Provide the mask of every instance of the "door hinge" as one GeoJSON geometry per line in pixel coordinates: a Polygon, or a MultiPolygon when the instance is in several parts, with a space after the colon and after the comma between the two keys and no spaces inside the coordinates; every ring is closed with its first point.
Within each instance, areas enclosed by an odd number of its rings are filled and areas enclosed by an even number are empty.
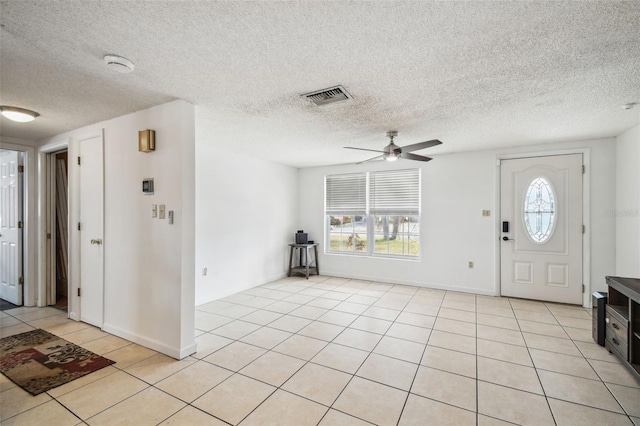
{"type": "Polygon", "coordinates": [[[19,165],[18,167],[18,171],[19,173],[23,173],[24,171],[24,167],[23,165],[19,165]]]}
{"type": "Polygon", "coordinates": [[[22,229],[23,227],[23,223],[24,222],[20,221],[18,223],[18,229],[22,229]]]}
{"type": "Polygon", "coordinates": [[[582,165],[582,173],[584,174],[586,170],[586,169],[585,165],[582,165]]]}
{"type": "Polygon", "coordinates": [[[77,230],[80,231],[81,231],[81,225],[79,221],[77,225],[77,230]]]}
{"type": "Polygon", "coordinates": [[[52,236],[52,235],[51,233],[47,233],[46,236],[47,239],[50,240],[52,236]]]}
{"type": "Polygon", "coordinates": [[[77,296],[80,297],[81,295],[81,288],[78,288],[77,291],[77,296]]]}
{"type": "Polygon", "coordinates": [[[21,275],[21,277],[19,277],[18,282],[19,285],[23,285],[24,283],[24,279],[21,275]]]}
{"type": "Polygon", "coordinates": [[[585,293],[585,286],[586,285],[582,284],[582,293],[585,293]]]}
{"type": "Polygon", "coordinates": [[[586,231],[586,226],[584,225],[582,225],[582,233],[584,234],[586,231]]]}

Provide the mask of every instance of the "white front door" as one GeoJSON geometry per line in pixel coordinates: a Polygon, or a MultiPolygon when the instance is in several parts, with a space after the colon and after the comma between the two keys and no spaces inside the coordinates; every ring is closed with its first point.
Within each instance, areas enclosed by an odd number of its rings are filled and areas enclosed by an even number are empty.
{"type": "Polygon", "coordinates": [[[582,154],[575,154],[503,160],[501,164],[501,295],[506,296],[582,305],[582,235],[583,231],[582,210],[582,154]]]}
{"type": "Polygon", "coordinates": [[[22,305],[23,301],[22,282],[23,277],[22,248],[22,176],[20,170],[20,164],[21,152],[6,150],[0,150],[0,159],[1,200],[0,217],[0,298],[17,305],[22,305]]]}
{"type": "Polygon", "coordinates": [[[79,166],[80,186],[79,202],[80,210],[80,320],[99,327],[103,326],[104,280],[103,276],[104,264],[103,240],[104,204],[103,194],[104,190],[103,138],[101,136],[79,141],[79,149],[81,161],[79,166]]]}

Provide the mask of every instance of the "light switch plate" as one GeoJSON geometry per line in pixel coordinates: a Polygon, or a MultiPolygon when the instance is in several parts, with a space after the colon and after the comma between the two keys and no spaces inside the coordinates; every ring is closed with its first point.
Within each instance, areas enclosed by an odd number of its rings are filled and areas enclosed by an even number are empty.
{"type": "Polygon", "coordinates": [[[159,219],[165,219],[165,206],[164,204],[160,204],[159,207],[159,219]]]}
{"type": "Polygon", "coordinates": [[[156,218],[157,216],[157,206],[156,204],[152,204],[152,218],[156,218]]]}
{"type": "Polygon", "coordinates": [[[491,214],[490,210],[482,210],[482,216],[490,216],[491,214]]]}

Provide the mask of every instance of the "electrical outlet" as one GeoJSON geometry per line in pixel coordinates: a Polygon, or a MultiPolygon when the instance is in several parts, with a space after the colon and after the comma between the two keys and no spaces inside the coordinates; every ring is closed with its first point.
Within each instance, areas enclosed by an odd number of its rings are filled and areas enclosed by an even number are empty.
{"type": "Polygon", "coordinates": [[[468,264],[468,268],[472,269],[473,267],[474,269],[474,263],[473,261],[469,261],[468,264]]]}
{"type": "Polygon", "coordinates": [[[165,219],[165,206],[164,204],[160,204],[159,207],[159,219],[165,219]]]}
{"type": "Polygon", "coordinates": [[[490,216],[491,214],[490,210],[482,210],[482,215],[483,217],[490,216]]]}
{"type": "Polygon", "coordinates": [[[208,268],[206,267],[205,266],[202,270],[202,275],[205,276],[206,276],[208,272],[208,268]]]}

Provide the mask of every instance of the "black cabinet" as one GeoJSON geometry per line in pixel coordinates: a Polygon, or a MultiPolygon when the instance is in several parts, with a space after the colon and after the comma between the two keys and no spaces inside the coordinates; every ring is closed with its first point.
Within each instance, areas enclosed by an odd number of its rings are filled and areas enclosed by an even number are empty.
{"type": "Polygon", "coordinates": [[[605,311],[605,347],[612,353],[620,357],[640,381],[640,279],[608,276],[606,280],[608,287],[608,299],[605,311]]]}

